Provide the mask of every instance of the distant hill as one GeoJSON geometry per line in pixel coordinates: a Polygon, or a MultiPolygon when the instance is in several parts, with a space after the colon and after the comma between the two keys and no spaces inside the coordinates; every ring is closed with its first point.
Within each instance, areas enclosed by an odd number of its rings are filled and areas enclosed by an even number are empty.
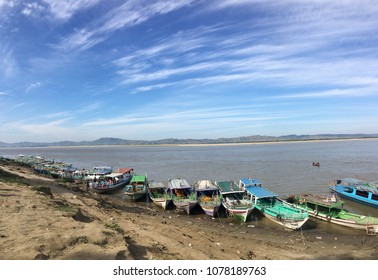
{"type": "Polygon", "coordinates": [[[378,134],[319,134],[317,135],[287,135],[275,137],[276,136],[265,136],[257,135],[228,138],[206,139],[184,139],[170,138],[150,141],[144,140],[128,140],[117,138],[102,138],[92,141],[83,141],[77,142],[71,141],[49,142],[26,142],[10,143],[0,142],[0,148],[15,147],[36,147],[59,146],[83,146],[106,145],[152,145],[175,144],[215,144],[238,143],[249,143],[268,142],[291,141],[320,140],[353,139],[378,138],[378,134]]]}

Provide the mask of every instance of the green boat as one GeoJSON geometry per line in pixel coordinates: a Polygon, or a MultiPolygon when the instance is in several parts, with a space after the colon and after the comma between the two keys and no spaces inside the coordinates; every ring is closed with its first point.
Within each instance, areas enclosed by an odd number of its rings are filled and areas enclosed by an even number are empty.
{"type": "Polygon", "coordinates": [[[287,201],[294,204],[299,208],[307,211],[311,217],[328,222],[360,230],[366,230],[367,234],[378,234],[378,218],[369,216],[361,215],[343,209],[344,201],[340,200],[336,194],[328,195],[316,195],[307,193],[288,197],[287,201]]]}
{"type": "Polygon", "coordinates": [[[129,184],[126,185],[125,190],[125,194],[128,199],[135,201],[139,200],[146,196],[147,192],[147,175],[133,175],[133,176],[130,181],[129,184]]]}
{"type": "Polygon", "coordinates": [[[274,222],[286,228],[291,230],[295,230],[301,228],[306,222],[310,218],[306,210],[299,209],[288,203],[278,198],[278,194],[276,194],[269,190],[263,187],[260,181],[256,179],[252,178],[240,179],[239,186],[245,189],[250,197],[251,201],[255,204],[255,208],[259,210],[265,217],[274,222]]]}

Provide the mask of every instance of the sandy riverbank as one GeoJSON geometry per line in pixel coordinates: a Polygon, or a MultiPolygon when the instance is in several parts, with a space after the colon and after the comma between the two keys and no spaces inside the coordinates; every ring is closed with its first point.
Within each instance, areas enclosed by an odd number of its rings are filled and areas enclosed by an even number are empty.
{"type": "Polygon", "coordinates": [[[9,161],[0,161],[0,206],[1,210],[0,221],[0,258],[5,260],[22,259],[151,259],[163,260],[168,259],[188,260],[209,259],[219,260],[244,259],[274,260],[311,259],[378,259],[378,236],[367,236],[365,232],[353,231],[333,231],[326,227],[320,229],[311,224],[301,231],[290,232],[269,223],[262,222],[258,219],[244,224],[228,218],[213,219],[204,215],[188,215],[171,210],[165,211],[151,204],[114,201],[109,195],[101,195],[84,191],[85,185],[62,183],[49,178],[35,175],[30,168],[16,165],[9,161]]]}

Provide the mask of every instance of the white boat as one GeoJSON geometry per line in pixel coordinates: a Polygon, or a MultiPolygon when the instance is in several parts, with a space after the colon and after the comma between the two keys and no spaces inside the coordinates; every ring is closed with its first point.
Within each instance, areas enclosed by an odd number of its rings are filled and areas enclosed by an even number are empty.
{"type": "Polygon", "coordinates": [[[233,181],[223,181],[216,183],[219,188],[220,192],[222,196],[222,204],[230,216],[232,216],[244,222],[246,222],[250,213],[251,213],[254,208],[254,204],[249,200],[247,199],[245,190],[240,189],[238,185],[233,181]]]}
{"type": "Polygon", "coordinates": [[[190,212],[198,202],[197,201],[196,195],[192,186],[188,183],[186,179],[178,178],[176,179],[170,179],[168,182],[167,193],[171,195],[172,196],[173,202],[177,210],[185,209],[184,210],[188,213],[186,214],[190,214],[190,212]]]}
{"type": "Polygon", "coordinates": [[[218,211],[221,205],[222,197],[220,193],[219,189],[213,181],[209,180],[199,180],[194,183],[194,187],[196,194],[197,199],[199,204],[206,214],[213,217],[218,211]]]}
{"type": "Polygon", "coordinates": [[[162,183],[164,182],[154,181],[153,180],[148,182],[148,186],[147,188],[150,199],[157,205],[163,207],[161,208],[166,209],[172,202],[172,195],[168,194],[167,191],[167,184],[162,183]]]}

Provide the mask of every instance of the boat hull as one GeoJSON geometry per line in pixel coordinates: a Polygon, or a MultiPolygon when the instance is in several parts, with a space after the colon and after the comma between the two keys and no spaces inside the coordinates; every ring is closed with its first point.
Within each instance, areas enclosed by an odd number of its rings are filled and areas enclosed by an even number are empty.
{"type": "Polygon", "coordinates": [[[249,206],[251,207],[241,209],[239,208],[235,208],[231,206],[226,203],[222,203],[222,204],[228,213],[228,215],[242,221],[242,222],[246,222],[250,213],[251,213],[254,208],[254,206],[249,206]]]}
{"type": "Polygon", "coordinates": [[[152,198],[150,195],[150,197],[154,204],[155,204],[163,208],[163,209],[167,209],[167,207],[171,204],[172,200],[172,199],[156,198],[152,198]]]}
{"type": "Polygon", "coordinates": [[[190,214],[191,210],[196,206],[197,202],[198,201],[183,201],[173,200],[173,202],[175,206],[177,211],[184,210],[188,214],[190,214]]]}
{"type": "Polygon", "coordinates": [[[213,217],[217,214],[219,209],[221,205],[222,204],[212,205],[200,204],[201,207],[205,213],[206,214],[212,217],[213,217]]]}
{"type": "Polygon", "coordinates": [[[127,199],[132,201],[136,201],[140,200],[146,196],[146,192],[125,192],[125,195],[127,199]]]}
{"type": "Polygon", "coordinates": [[[296,230],[300,228],[306,223],[309,218],[309,217],[302,219],[294,220],[296,219],[286,219],[279,216],[276,216],[270,215],[264,212],[263,215],[265,217],[273,222],[274,222],[282,226],[287,229],[292,230],[296,230]]]}

